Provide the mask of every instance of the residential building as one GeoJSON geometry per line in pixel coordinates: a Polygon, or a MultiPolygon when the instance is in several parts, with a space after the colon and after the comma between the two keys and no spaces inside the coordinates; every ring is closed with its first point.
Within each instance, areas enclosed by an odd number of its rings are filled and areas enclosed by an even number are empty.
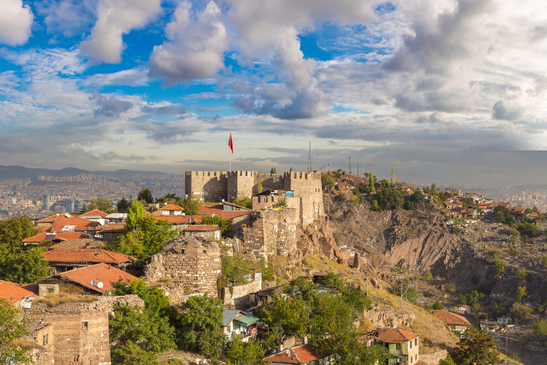
{"type": "Polygon", "coordinates": [[[32,298],[36,296],[33,292],[26,289],[16,284],[6,281],[0,280],[0,299],[4,299],[15,307],[17,308],[21,307],[22,302],[23,302],[27,299],[32,298]]]}
{"type": "Polygon", "coordinates": [[[313,349],[313,347],[309,344],[305,344],[293,347],[276,353],[263,358],[263,361],[268,362],[272,365],[296,364],[309,365],[327,365],[334,364],[334,357],[332,354],[324,353],[319,353],[313,349]]]}
{"type": "Polygon", "coordinates": [[[215,240],[221,240],[221,228],[217,225],[192,225],[186,227],[183,231],[184,237],[202,237],[206,239],[215,240]]]}
{"type": "Polygon", "coordinates": [[[108,215],[108,213],[103,212],[99,210],[96,209],[79,215],[80,218],[83,218],[92,221],[97,222],[102,225],[106,223],[106,218],[108,215]]]}
{"type": "Polygon", "coordinates": [[[466,318],[457,314],[443,310],[435,310],[433,313],[435,317],[455,331],[465,332],[471,324],[466,318]]]}
{"type": "Polygon", "coordinates": [[[173,204],[169,204],[167,205],[159,208],[159,211],[161,215],[179,216],[185,214],[183,213],[184,209],[177,205],[173,204]]]}
{"type": "Polygon", "coordinates": [[[247,342],[249,338],[256,339],[257,333],[257,324],[260,319],[256,317],[249,315],[242,311],[238,310],[224,309],[222,329],[222,333],[230,337],[234,334],[243,336],[243,341],[247,342]]]}
{"type": "Polygon", "coordinates": [[[366,334],[365,338],[373,341],[369,342],[373,345],[384,345],[389,351],[388,365],[416,365],[419,361],[419,336],[416,334],[402,329],[386,328],[379,328],[366,334]]]}
{"type": "Polygon", "coordinates": [[[23,239],[22,241],[25,245],[30,244],[50,243],[51,244],[58,243],[62,241],[76,240],[81,239],[89,239],[90,235],[86,233],[78,232],[43,232],[34,236],[23,239]]]}
{"type": "Polygon", "coordinates": [[[49,266],[53,267],[56,273],[59,273],[82,267],[87,267],[87,266],[99,263],[104,263],[117,268],[122,264],[130,263],[136,259],[132,257],[124,254],[94,248],[58,248],[44,252],[41,254],[44,260],[48,261],[49,266]]]}

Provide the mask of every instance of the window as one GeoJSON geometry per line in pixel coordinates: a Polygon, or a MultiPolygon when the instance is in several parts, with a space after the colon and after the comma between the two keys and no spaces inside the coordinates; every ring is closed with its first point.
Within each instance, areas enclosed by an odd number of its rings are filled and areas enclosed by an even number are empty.
{"type": "Polygon", "coordinates": [[[48,294],[53,293],[54,293],[54,288],[47,288],[48,294]]]}
{"type": "Polygon", "coordinates": [[[48,345],[49,341],[48,337],[48,333],[47,333],[43,335],[43,343],[44,347],[46,345],[48,345]]]}
{"type": "Polygon", "coordinates": [[[87,321],[82,321],[82,330],[87,331],[89,327],[89,322],[87,321]]]}
{"type": "Polygon", "coordinates": [[[401,344],[396,344],[395,346],[396,350],[401,350],[401,344]]]}
{"type": "Polygon", "coordinates": [[[416,347],[418,344],[417,343],[417,339],[415,339],[415,343],[416,347]]]}
{"type": "Polygon", "coordinates": [[[412,341],[410,341],[410,349],[412,349],[412,341]]]}

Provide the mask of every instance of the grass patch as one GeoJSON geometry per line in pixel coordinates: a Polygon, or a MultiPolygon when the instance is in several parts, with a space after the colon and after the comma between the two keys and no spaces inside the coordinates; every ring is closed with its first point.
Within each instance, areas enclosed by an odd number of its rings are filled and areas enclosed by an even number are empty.
{"type": "Polygon", "coordinates": [[[64,293],[57,294],[53,293],[45,297],[40,297],[33,300],[37,303],[43,303],[53,307],[67,303],[71,303],[82,302],[89,303],[94,302],[98,300],[98,296],[88,295],[76,295],[64,293]]]}

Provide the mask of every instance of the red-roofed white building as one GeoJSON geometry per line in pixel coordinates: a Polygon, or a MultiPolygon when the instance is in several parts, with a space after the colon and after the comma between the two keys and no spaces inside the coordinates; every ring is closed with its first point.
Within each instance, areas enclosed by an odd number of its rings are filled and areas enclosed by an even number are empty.
{"type": "Polygon", "coordinates": [[[15,307],[17,308],[20,307],[22,301],[26,299],[32,298],[36,296],[33,292],[29,291],[18,285],[7,281],[0,280],[0,299],[4,299],[15,307]]]}
{"type": "Polygon", "coordinates": [[[117,267],[123,263],[129,263],[135,260],[133,257],[123,254],[95,248],[59,248],[46,251],[41,254],[44,260],[48,261],[49,265],[54,268],[56,273],[68,271],[76,268],[89,266],[90,264],[105,263],[117,267]]]}
{"type": "Polygon", "coordinates": [[[164,206],[159,209],[161,213],[159,214],[163,215],[178,216],[185,214],[183,213],[184,209],[183,208],[177,205],[173,204],[169,204],[164,206]]]}
{"type": "Polygon", "coordinates": [[[416,365],[419,361],[419,335],[402,329],[386,328],[379,328],[366,334],[365,338],[372,340],[372,345],[380,344],[385,346],[388,348],[390,357],[388,361],[389,364],[416,365]]]}
{"type": "Polygon", "coordinates": [[[327,353],[319,353],[313,349],[313,347],[309,344],[305,344],[280,351],[277,353],[263,358],[263,361],[268,362],[272,365],[292,364],[313,365],[324,365],[333,364],[334,360],[332,355],[327,353]]]}

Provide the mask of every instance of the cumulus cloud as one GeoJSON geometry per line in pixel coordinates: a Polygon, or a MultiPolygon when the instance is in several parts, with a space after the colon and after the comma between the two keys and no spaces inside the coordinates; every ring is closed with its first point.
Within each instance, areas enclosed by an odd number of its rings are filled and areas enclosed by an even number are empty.
{"type": "Polygon", "coordinates": [[[34,16],[28,4],[24,6],[22,0],[3,0],[1,5],[0,18],[0,43],[8,44],[13,46],[25,44],[29,39],[34,16]]]}
{"type": "Polygon", "coordinates": [[[122,36],[130,32],[131,30],[140,28],[144,26],[161,12],[161,0],[99,0],[97,12],[98,18],[92,30],[91,35],[88,39],[80,43],[81,50],[87,54],[94,60],[109,63],[117,63],[121,62],[121,54],[125,48],[122,36]]]}
{"type": "Polygon", "coordinates": [[[149,63],[151,77],[164,78],[167,85],[171,85],[195,79],[207,78],[215,76],[219,69],[223,68],[224,62],[224,54],[229,48],[229,36],[223,23],[221,11],[215,2],[211,1],[199,15],[193,20],[190,13],[191,5],[188,1],[182,1],[175,11],[173,20],[166,26],[165,31],[168,40],[161,45],[154,47],[149,63]]]}
{"type": "Polygon", "coordinates": [[[494,104],[492,114],[492,118],[500,120],[513,121],[518,119],[523,115],[522,110],[514,105],[505,105],[508,104],[501,99],[494,104]]]}
{"type": "Polygon", "coordinates": [[[168,104],[164,105],[145,105],[141,107],[141,112],[142,114],[136,117],[131,120],[140,120],[151,119],[155,117],[167,116],[172,115],[180,115],[185,113],[189,110],[185,107],[177,104],[168,104]]]}
{"type": "Polygon", "coordinates": [[[39,14],[44,16],[44,21],[47,27],[48,33],[61,33],[65,36],[72,36],[83,30],[87,30],[93,23],[95,16],[95,11],[97,7],[98,0],[43,0],[45,1],[35,3],[36,9],[39,14]]]}
{"type": "Polygon", "coordinates": [[[121,100],[113,96],[108,97],[95,92],[90,98],[90,100],[96,100],[97,104],[100,108],[94,110],[93,113],[96,118],[101,116],[112,117],[119,117],[120,114],[126,112],[133,107],[132,103],[127,101],[121,100]]]}

